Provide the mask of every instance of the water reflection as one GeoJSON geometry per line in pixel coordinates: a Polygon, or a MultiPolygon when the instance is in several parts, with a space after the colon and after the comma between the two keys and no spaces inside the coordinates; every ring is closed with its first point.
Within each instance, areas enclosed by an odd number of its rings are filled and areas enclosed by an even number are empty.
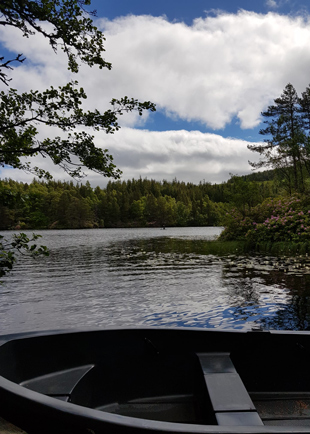
{"type": "Polygon", "coordinates": [[[51,255],[38,261],[29,259],[18,264],[13,273],[5,279],[0,291],[0,320],[2,332],[13,332],[23,330],[76,327],[157,325],[199,327],[241,328],[262,327],[266,329],[293,329],[310,330],[309,311],[310,274],[307,274],[307,260],[296,272],[281,266],[288,261],[280,258],[248,257],[214,252],[206,241],[219,233],[221,229],[207,228],[175,228],[160,232],[154,229],[131,230],[49,231],[43,233],[43,242],[50,246],[51,255]]]}

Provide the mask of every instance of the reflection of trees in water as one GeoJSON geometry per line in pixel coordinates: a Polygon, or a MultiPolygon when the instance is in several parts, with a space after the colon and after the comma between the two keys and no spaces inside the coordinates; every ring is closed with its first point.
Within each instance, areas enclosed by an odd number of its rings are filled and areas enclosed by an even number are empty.
{"type": "Polygon", "coordinates": [[[260,285],[252,281],[248,276],[244,276],[241,280],[240,277],[236,279],[230,277],[228,280],[228,295],[233,303],[231,304],[236,304],[237,301],[240,301],[240,304],[244,304],[249,305],[249,303],[253,305],[258,305],[260,302],[260,285]]]}
{"type": "Polygon", "coordinates": [[[310,274],[300,275],[289,274],[276,270],[271,270],[267,273],[263,273],[253,270],[243,270],[233,273],[228,273],[227,270],[223,273],[225,279],[235,279],[235,283],[229,286],[229,290],[231,301],[234,307],[229,309],[229,313],[237,320],[252,321],[259,325],[265,329],[310,330],[310,274]],[[265,298],[270,294],[270,302],[266,302],[265,298]]]}
{"type": "Polygon", "coordinates": [[[259,276],[265,281],[266,285],[277,285],[287,289],[293,295],[297,294],[301,295],[305,294],[310,296],[310,275],[306,274],[302,275],[294,274],[289,274],[275,270],[267,274],[263,274],[259,276]]]}
{"type": "Polygon", "coordinates": [[[267,329],[296,330],[310,330],[310,308],[309,297],[296,295],[292,297],[291,304],[282,307],[274,316],[268,318],[263,318],[260,322],[263,328],[267,329]]]}
{"type": "Polygon", "coordinates": [[[297,275],[282,273],[284,272],[274,271],[267,275],[262,276],[266,285],[270,286],[277,285],[286,288],[287,292],[290,297],[290,304],[282,305],[281,307],[275,315],[271,317],[262,318],[261,323],[264,328],[275,329],[300,330],[310,330],[310,275],[297,275]]]}

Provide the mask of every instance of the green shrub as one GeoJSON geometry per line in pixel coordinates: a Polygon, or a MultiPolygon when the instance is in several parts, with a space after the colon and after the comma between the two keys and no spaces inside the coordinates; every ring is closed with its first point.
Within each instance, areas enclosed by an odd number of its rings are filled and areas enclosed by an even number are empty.
{"type": "Polygon", "coordinates": [[[310,242],[310,206],[308,200],[295,196],[290,198],[267,199],[261,204],[250,209],[246,217],[242,216],[238,211],[234,210],[227,217],[227,223],[225,228],[220,237],[220,240],[246,240],[252,244],[283,242],[301,243],[305,252],[308,248],[308,242],[310,242]]]}

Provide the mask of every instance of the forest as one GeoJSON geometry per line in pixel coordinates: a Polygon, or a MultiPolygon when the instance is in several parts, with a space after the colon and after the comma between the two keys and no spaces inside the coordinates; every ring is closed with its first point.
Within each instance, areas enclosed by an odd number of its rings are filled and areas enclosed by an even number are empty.
{"type": "Polygon", "coordinates": [[[143,179],[123,181],[109,181],[106,188],[92,188],[88,181],[84,184],[70,182],[33,180],[30,184],[14,181],[10,179],[0,180],[0,229],[64,229],[126,227],[196,226],[220,226],[225,224],[228,215],[234,207],[244,214],[270,196],[276,196],[280,187],[277,182],[270,180],[273,175],[272,170],[243,177],[233,176],[229,181],[219,184],[201,183],[197,185],[176,180],[159,182],[154,180],[143,179]]]}

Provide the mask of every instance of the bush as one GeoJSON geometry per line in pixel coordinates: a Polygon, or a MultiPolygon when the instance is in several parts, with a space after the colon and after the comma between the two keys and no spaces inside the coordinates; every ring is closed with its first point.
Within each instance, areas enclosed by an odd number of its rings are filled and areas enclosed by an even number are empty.
{"type": "Polygon", "coordinates": [[[310,241],[310,208],[308,199],[295,196],[289,198],[267,199],[261,204],[251,208],[246,217],[244,217],[234,209],[228,217],[227,225],[220,237],[221,240],[238,240],[243,239],[253,244],[270,242],[270,243],[286,241],[286,242],[303,243],[310,241]]]}

